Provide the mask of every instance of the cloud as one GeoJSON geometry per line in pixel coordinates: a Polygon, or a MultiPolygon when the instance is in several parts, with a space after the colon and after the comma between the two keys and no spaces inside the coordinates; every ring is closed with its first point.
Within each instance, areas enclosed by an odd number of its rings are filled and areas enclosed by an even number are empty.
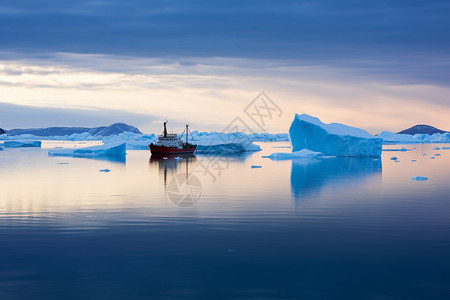
{"type": "Polygon", "coordinates": [[[2,50],[33,53],[66,52],[108,54],[148,57],[233,57],[274,59],[278,58],[333,62],[351,58],[368,59],[374,58],[401,59],[405,56],[420,56],[449,53],[450,40],[447,38],[450,26],[450,4],[446,1],[397,1],[385,0],[365,2],[357,0],[336,1],[332,0],[298,1],[232,1],[228,0],[210,1],[154,1],[121,1],[117,0],[101,1],[72,1],[44,0],[37,5],[35,1],[3,1],[0,7],[0,35],[2,39],[2,50]]]}
{"type": "MultiPolygon", "coordinates": [[[[171,59],[61,53],[40,59],[27,59],[0,62],[8,70],[21,70],[20,75],[15,72],[0,72],[0,101],[22,105],[94,109],[98,111],[113,109],[114,122],[119,121],[119,111],[155,116],[157,120],[167,119],[181,123],[190,122],[195,130],[220,131],[228,125],[260,91],[264,91],[275,100],[285,113],[282,118],[273,122],[267,129],[271,132],[286,131],[295,112],[303,112],[318,116],[328,122],[341,122],[367,129],[374,133],[384,130],[398,131],[418,123],[427,123],[442,128],[450,128],[448,117],[450,106],[447,96],[450,92],[447,86],[433,83],[414,76],[404,76],[396,71],[396,67],[419,73],[418,68],[394,62],[391,68],[377,65],[373,62],[355,62],[351,69],[332,66],[305,64],[291,60],[282,60],[231,58],[187,58],[171,59]],[[378,68],[392,70],[389,72],[379,72],[378,68]],[[366,68],[366,64],[374,66],[366,68]]],[[[159,128],[145,123],[144,129],[158,132],[159,128]]],[[[426,67],[424,63],[422,73],[426,75],[426,67]]]]}
{"type": "Polygon", "coordinates": [[[0,127],[4,129],[23,128],[38,128],[42,127],[67,126],[90,127],[108,125],[117,122],[122,122],[139,127],[143,127],[148,130],[147,126],[153,122],[161,121],[162,119],[156,116],[151,115],[128,112],[120,110],[106,109],[84,109],[69,107],[64,108],[50,107],[43,107],[23,105],[17,105],[9,103],[0,103],[0,127]]]}

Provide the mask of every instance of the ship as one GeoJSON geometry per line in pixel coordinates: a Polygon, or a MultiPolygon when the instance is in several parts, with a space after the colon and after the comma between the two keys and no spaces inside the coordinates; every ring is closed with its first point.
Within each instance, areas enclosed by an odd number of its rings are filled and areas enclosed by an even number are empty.
{"type": "Polygon", "coordinates": [[[164,121],[164,130],[162,134],[158,136],[158,140],[155,144],[151,143],[149,146],[152,155],[171,154],[184,154],[193,153],[196,149],[197,145],[195,143],[190,143],[187,136],[191,135],[193,141],[192,135],[189,130],[189,125],[186,124],[185,130],[179,135],[171,133],[167,133],[167,129],[166,125],[168,121],[164,121]],[[183,135],[185,135],[185,141],[182,140],[183,135]]]}

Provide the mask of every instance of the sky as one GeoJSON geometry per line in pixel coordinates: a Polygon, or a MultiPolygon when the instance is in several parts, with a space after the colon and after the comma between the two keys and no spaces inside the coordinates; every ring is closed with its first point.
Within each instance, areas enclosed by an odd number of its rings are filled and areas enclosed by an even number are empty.
{"type": "Polygon", "coordinates": [[[416,124],[428,124],[450,131],[450,90],[450,3],[446,1],[387,0],[373,1],[350,0],[278,1],[169,1],[107,0],[91,1],[33,0],[15,1],[3,0],[0,4],[0,128],[10,129],[14,128],[60,126],[99,126],[121,121],[136,126],[144,132],[159,132],[163,119],[168,119],[175,132],[187,122],[195,129],[202,131],[221,131],[238,117],[245,121],[253,131],[287,132],[295,113],[305,113],[318,117],[325,122],[340,122],[376,133],[385,130],[396,132],[416,124]],[[266,122],[262,129],[246,118],[245,109],[263,91],[280,109],[280,114],[266,122]]]}

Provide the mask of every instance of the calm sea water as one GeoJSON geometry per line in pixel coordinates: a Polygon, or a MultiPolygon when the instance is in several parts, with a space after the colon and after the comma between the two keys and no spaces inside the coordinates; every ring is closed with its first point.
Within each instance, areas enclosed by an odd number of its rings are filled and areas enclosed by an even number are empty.
{"type": "Polygon", "coordinates": [[[240,156],[221,158],[200,155],[180,159],[153,157],[146,151],[129,151],[125,162],[47,156],[47,149],[7,149],[0,152],[0,299],[360,299],[450,299],[450,150],[432,150],[446,145],[407,145],[411,152],[384,151],[381,159],[339,158],[274,161],[261,157],[274,152],[288,152],[287,143],[262,143],[263,151],[240,156]],[[426,181],[411,181],[412,176],[428,176],[426,181]]]}

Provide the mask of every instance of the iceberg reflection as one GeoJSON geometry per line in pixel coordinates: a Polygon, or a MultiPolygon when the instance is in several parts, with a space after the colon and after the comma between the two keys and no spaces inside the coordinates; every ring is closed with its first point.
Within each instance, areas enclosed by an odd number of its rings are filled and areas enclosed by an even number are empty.
{"type": "Polygon", "coordinates": [[[369,176],[379,173],[381,175],[382,167],[381,158],[376,159],[372,158],[354,157],[335,157],[337,158],[315,159],[296,159],[292,160],[291,177],[291,188],[292,196],[297,199],[312,193],[318,192],[325,187],[332,184],[343,186],[354,185],[356,180],[364,180],[369,176]]]}

